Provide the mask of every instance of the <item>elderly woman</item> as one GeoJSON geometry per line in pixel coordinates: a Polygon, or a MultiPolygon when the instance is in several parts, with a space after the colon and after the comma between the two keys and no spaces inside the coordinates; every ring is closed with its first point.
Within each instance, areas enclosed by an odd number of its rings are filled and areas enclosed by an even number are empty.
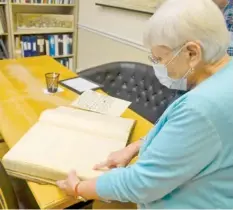
{"type": "Polygon", "coordinates": [[[167,0],[156,12],[149,21],[144,41],[151,50],[151,58],[155,74],[163,85],[175,89],[190,90],[171,104],[154,127],[148,134],[144,140],[132,144],[122,150],[110,155],[106,162],[95,167],[97,170],[104,166],[108,166],[112,170],[93,180],[81,181],[77,178],[76,173],[72,172],[66,180],[59,181],[58,185],[68,193],[75,196],[80,196],[86,199],[98,199],[137,203],[140,209],[169,208],[232,208],[233,204],[233,80],[233,62],[226,53],[230,39],[222,13],[212,0],[167,0]],[[139,157],[136,163],[128,166],[129,161],[139,152],[139,157]]]}

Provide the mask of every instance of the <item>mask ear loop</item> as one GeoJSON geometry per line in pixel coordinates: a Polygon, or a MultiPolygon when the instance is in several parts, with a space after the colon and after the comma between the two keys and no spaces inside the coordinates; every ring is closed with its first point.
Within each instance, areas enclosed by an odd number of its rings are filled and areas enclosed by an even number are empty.
{"type": "MultiPolygon", "coordinates": [[[[183,49],[185,47],[185,43],[175,54],[171,60],[165,65],[167,67],[176,57],[183,49]]],[[[192,66],[184,75],[183,77],[179,79],[181,84],[182,79],[188,78],[187,77],[188,75],[194,72],[194,68],[192,66]]],[[[172,84],[175,82],[174,78],[172,84]]]]}
{"type": "Polygon", "coordinates": [[[179,54],[183,49],[185,47],[185,43],[174,55],[170,61],[169,61],[165,64],[166,68],[177,56],[178,54],[179,56],[179,54]]]}
{"type": "Polygon", "coordinates": [[[186,77],[194,72],[194,68],[192,66],[185,74],[181,79],[188,78],[186,77]]]}
{"type": "MultiPolygon", "coordinates": [[[[185,73],[185,75],[181,78],[179,80],[179,85],[180,85],[182,80],[186,78],[187,78],[187,76],[193,73],[195,69],[192,67],[185,73]]],[[[171,85],[172,87],[172,85],[175,81],[174,79],[171,85]]],[[[176,93],[177,94],[179,91],[176,92],[176,93]]]]}

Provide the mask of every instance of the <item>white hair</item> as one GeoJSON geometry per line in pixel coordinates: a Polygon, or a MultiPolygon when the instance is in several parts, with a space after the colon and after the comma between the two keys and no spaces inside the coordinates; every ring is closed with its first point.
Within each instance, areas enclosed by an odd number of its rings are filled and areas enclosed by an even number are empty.
{"type": "Polygon", "coordinates": [[[227,29],[224,17],[221,11],[212,0],[166,0],[157,10],[154,15],[150,19],[144,37],[144,43],[149,48],[156,46],[166,46],[173,49],[182,45],[189,41],[199,41],[202,48],[204,61],[208,63],[212,63],[217,61],[225,55],[230,42],[230,35],[227,29]]]}

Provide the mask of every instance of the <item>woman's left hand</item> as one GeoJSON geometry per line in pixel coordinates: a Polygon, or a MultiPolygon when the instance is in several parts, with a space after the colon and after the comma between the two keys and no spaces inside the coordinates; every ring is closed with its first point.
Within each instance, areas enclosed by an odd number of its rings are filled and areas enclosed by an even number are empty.
{"type": "Polygon", "coordinates": [[[66,180],[61,180],[56,182],[57,186],[69,195],[74,197],[77,196],[75,191],[76,191],[75,189],[77,185],[80,181],[80,180],[77,176],[76,172],[75,171],[71,171],[68,176],[66,180]]]}

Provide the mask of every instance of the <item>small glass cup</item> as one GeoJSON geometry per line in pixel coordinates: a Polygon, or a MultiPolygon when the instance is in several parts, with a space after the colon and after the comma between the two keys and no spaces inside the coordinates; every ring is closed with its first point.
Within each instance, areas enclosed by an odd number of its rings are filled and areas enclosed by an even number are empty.
{"type": "Polygon", "coordinates": [[[58,90],[58,83],[60,74],[58,73],[53,72],[45,74],[45,76],[47,87],[47,91],[50,93],[56,93],[58,90]]]}

